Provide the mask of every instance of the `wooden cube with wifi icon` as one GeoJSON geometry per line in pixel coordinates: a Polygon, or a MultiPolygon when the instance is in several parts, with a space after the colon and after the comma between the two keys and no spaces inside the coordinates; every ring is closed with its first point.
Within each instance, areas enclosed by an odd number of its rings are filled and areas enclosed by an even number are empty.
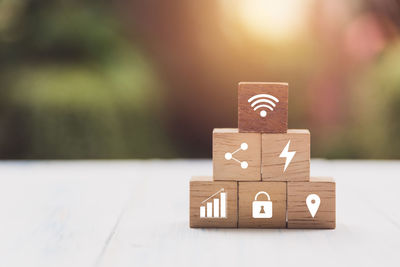
{"type": "Polygon", "coordinates": [[[240,82],[238,88],[238,124],[239,132],[279,133],[286,133],[288,125],[287,126],[288,116],[288,83],[245,82],[240,82]]]}

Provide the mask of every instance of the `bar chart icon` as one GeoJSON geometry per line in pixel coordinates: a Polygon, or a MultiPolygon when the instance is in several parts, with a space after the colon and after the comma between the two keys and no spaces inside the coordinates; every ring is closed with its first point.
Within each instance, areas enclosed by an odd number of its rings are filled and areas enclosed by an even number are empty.
{"type": "Polygon", "coordinates": [[[220,190],[213,194],[209,197],[201,202],[200,211],[200,218],[227,218],[226,215],[226,200],[227,194],[224,190],[224,188],[221,188],[220,190]]]}

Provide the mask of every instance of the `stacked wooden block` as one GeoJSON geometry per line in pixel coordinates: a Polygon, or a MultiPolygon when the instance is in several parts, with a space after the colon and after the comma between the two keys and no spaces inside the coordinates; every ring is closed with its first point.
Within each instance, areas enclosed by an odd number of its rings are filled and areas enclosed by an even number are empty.
{"type": "Polygon", "coordinates": [[[335,183],[332,178],[310,177],[310,131],[303,129],[287,129],[288,111],[288,83],[239,83],[238,92],[238,129],[213,129],[213,177],[192,177],[190,184],[190,227],[287,228],[321,228],[334,229],[336,224],[336,211],[335,206],[336,194],[335,183]]]}

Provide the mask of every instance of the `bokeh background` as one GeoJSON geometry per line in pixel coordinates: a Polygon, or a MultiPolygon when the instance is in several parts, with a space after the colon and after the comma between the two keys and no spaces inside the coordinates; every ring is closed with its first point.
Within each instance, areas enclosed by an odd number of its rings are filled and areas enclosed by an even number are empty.
{"type": "Polygon", "coordinates": [[[167,1],[157,0],[97,1],[57,0],[0,0],[0,159],[58,159],[211,157],[211,134],[214,127],[237,127],[237,82],[242,81],[289,81],[289,128],[309,128],[312,135],[312,156],[331,158],[376,158],[389,159],[400,158],[400,2],[395,0],[239,0],[167,1]]]}

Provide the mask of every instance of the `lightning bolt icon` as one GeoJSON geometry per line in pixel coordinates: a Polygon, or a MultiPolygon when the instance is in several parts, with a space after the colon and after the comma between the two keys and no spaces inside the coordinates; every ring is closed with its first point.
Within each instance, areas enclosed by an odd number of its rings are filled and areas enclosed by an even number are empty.
{"type": "Polygon", "coordinates": [[[289,140],[287,144],[283,150],[282,151],[279,157],[284,158],[286,158],[286,160],[284,168],[284,173],[286,170],[286,169],[290,163],[296,153],[296,151],[293,151],[289,152],[290,140],[289,140]]]}

